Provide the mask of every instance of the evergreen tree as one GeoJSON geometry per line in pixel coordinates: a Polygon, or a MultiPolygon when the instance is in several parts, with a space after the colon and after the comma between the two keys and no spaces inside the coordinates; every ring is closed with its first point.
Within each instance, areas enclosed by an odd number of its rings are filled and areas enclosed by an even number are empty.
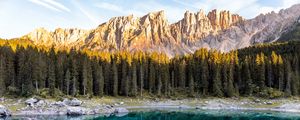
{"type": "Polygon", "coordinates": [[[5,93],[6,92],[5,79],[4,80],[5,72],[4,74],[5,69],[4,64],[5,66],[4,60],[2,55],[0,53],[0,94],[2,97],[5,93]]]}
{"type": "Polygon", "coordinates": [[[285,86],[285,90],[284,90],[287,96],[291,96],[292,92],[291,94],[291,86],[292,76],[292,72],[291,67],[289,62],[287,62],[289,61],[285,62],[285,74],[286,78],[285,76],[286,81],[285,86]]]}
{"type": "Polygon", "coordinates": [[[256,71],[258,74],[258,78],[257,76],[258,83],[256,84],[260,87],[259,88],[261,91],[264,90],[265,86],[265,55],[262,53],[258,54],[257,54],[256,58],[255,62],[256,60],[256,71]]]}
{"type": "Polygon", "coordinates": [[[112,91],[113,89],[112,94],[114,96],[118,96],[118,74],[117,67],[115,62],[112,62],[111,73],[111,77],[112,77],[111,81],[113,82],[112,91]]]}
{"type": "Polygon", "coordinates": [[[71,88],[70,87],[71,75],[69,69],[67,69],[64,77],[64,83],[63,83],[65,87],[63,88],[63,92],[67,95],[71,94],[70,93],[69,91],[71,88]]]}
{"type": "Polygon", "coordinates": [[[278,79],[277,77],[278,81],[278,89],[281,91],[285,90],[284,89],[284,69],[283,60],[281,56],[279,55],[278,60],[278,64],[277,62],[278,69],[277,67],[278,70],[278,74],[277,72],[278,75],[278,79]]]}
{"type": "Polygon", "coordinates": [[[204,96],[208,94],[209,86],[209,81],[208,83],[209,76],[209,72],[208,65],[206,60],[203,60],[201,63],[202,69],[202,73],[200,77],[201,78],[201,82],[199,83],[201,83],[202,93],[204,96]]]}
{"type": "Polygon", "coordinates": [[[228,79],[227,94],[228,97],[232,97],[235,96],[235,89],[233,83],[234,85],[233,80],[234,82],[233,73],[233,65],[231,64],[229,68],[228,72],[227,76],[228,75],[227,79],[228,79]]]}
{"type": "Polygon", "coordinates": [[[249,57],[246,57],[244,62],[243,65],[243,70],[242,75],[243,73],[244,77],[243,81],[245,81],[245,95],[251,96],[253,92],[253,84],[250,72],[249,65],[249,57]]]}
{"type": "Polygon", "coordinates": [[[131,91],[130,89],[131,93],[130,91],[131,96],[136,96],[137,94],[137,73],[136,64],[135,61],[132,65],[132,73],[131,71],[132,75],[131,84],[131,89],[130,87],[131,91]]]}
{"type": "MultiPolygon", "coordinates": [[[[52,96],[56,95],[55,94],[55,70],[53,64],[49,64],[48,67],[48,75],[47,79],[49,83],[49,94],[52,96]]],[[[53,63],[51,62],[50,62],[48,63],[53,63]]]]}

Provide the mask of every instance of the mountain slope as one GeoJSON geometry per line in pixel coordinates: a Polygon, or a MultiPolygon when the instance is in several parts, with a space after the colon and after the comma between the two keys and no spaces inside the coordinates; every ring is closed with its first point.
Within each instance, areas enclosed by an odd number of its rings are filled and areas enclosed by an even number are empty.
{"type": "Polygon", "coordinates": [[[139,50],[146,51],[154,51],[163,52],[171,56],[179,54],[191,53],[200,48],[204,48],[215,49],[226,52],[235,49],[237,49],[253,45],[257,43],[272,42],[276,41],[282,34],[291,29],[295,22],[297,22],[300,15],[300,5],[298,4],[277,13],[272,12],[264,15],[260,15],[255,18],[247,20],[236,14],[232,14],[228,11],[211,10],[206,16],[203,9],[196,13],[186,12],[183,19],[170,25],[165,16],[163,11],[150,13],[142,17],[134,17],[133,15],[113,18],[107,22],[100,25],[96,28],[91,30],[69,29],[57,29],[53,32],[46,31],[45,29],[38,29],[22,37],[23,38],[31,40],[35,44],[49,46],[73,48],[81,49],[86,48],[93,50],[106,51],[113,51],[122,50],[135,51],[139,50]]]}

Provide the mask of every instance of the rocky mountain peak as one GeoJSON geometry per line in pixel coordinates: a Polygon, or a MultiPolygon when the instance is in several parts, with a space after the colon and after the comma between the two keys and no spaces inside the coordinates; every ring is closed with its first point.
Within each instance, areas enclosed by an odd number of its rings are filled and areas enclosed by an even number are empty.
{"type": "Polygon", "coordinates": [[[109,21],[100,25],[96,28],[91,30],[69,29],[63,29],[59,28],[51,32],[44,29],[40,28],[24,36],[36,44],[49,45],[47,46],[54,45],[58,47],[73,47],[78,49],[87,48],[93,50],[106,51],[125,50],[134,51],[138,50],[163,52],[171,56],[177,54],[191,53],[200,48],[216,49],[222,51],[229,51],[233,49],[242,48],[258,43],[275,41],[279,38],[281,34],[293,28],[294,23],[298,21],[300,16],[300,3],[277,13],[273,12],[266,14],[262,14],[252,19],[246,20],[237,14],[233,14],[229,11],[223,10],[213,10],[206,14],[202,9],[195,13],[188,11],[185,12],[182,19],[175,23],[169,24],[166,18],[164,11],[153,12],[141,17],[136,17],[132,15],[111,18],[109,21]]]}
{"type": "Polygon", "coordinates": [[[232,25],[243,20],[244,19],[240,16],[236,14],[232,14],[228,11],[225,10],[221,11],[215,9],[211,11],[210,11],[207,16],[211,22],[212,25],[215,30],[224,29],[226,29],[232,25]]]}

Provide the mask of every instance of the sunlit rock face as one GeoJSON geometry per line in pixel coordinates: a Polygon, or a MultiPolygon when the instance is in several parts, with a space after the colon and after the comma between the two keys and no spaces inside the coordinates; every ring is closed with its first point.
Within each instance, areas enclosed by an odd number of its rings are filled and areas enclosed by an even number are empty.
{"type": "Polygon", "coordinates": [[[247,20],[236,14],[233,14],[228,11],[213,10],[205,14],[204,10],[194,13],[187,11],[184,14],[182,19],[175,23],[170,24],[166,18],[164,11],[153,12],[141,17],[136,17],[132,15],[112,18],[107,22],[100,25],[94,29],[90,30],[70,29],[63,29],[59,28],[51,32],[41,28],[34,31],[22,37],[28,39],[39,45],[60,47],[82,49],[87,48],[91,50],[106,51],[115,51],[122,50],[135,51],[139,50],[153,52],[151,51],[163,52],[171,56],[178,54],[182,54],[191,53],[200,48],[216,49],[224,52],[249,46],[257,43],[270,42],[276,41],[280,36],[283,33],[290,30],[295,23],[299,20],[300,12],[300,5],[295,5],[290,8],[282,10],[278,13],[270,12],[272,13],[262,14],[252,19],[247,20]]]}

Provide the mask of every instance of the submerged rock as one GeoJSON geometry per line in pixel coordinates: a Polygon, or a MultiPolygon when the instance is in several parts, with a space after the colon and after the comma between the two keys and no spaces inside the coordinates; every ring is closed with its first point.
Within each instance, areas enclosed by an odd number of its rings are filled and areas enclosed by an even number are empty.
{"type": "Polygon", "coordinates": [[[11,112],[5,107],[6,106],[0,105],[0,114],[1,118],[3,116],[11,116],[11,112]]]}

